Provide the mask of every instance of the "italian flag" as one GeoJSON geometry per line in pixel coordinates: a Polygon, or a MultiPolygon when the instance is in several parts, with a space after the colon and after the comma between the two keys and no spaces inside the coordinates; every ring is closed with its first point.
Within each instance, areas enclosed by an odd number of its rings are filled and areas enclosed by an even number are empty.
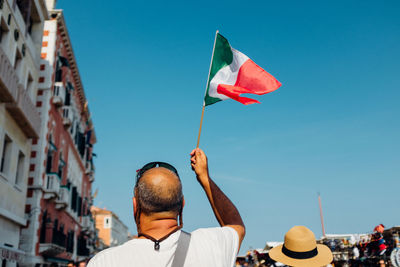
{"type": "Polygon", "coordinates": [[[210,105],[222,100],[233,99],[241,103],[246,105],[248,104],[259,103],[259,101],[249,98],[239,96],[243,93],[261,95],[269,93],[277,89],[281,86],[281,83],[270,74],[261,68],[245,55],[231,47],[228,41],[221,35],[217,32],[214,46],[214,50],[206,93],[204,101],[205,106],[210,105]]]}

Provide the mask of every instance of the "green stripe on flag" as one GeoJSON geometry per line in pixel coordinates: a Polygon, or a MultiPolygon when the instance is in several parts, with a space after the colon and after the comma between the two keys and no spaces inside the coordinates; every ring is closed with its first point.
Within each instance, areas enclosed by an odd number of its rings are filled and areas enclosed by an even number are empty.
{"type": "Polygon", "coordinates": [[[215,47],[211,69],[208,82],[207,89],[204,101],[206,106],[209,105],[213,104],[219,101],[221,101],[221,99],[212,97],[209,96],[209,88],[210,82],[218,71],[224,67],[229,65],[232,63],[233,59],[233,55],[230,44],[229,44],[228,40],[218,33],[216,39],[215,47]]]}

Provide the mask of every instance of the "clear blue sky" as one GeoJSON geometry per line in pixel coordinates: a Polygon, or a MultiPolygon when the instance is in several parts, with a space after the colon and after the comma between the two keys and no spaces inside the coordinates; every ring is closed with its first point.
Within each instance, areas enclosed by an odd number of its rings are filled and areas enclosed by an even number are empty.
{"type": "Polygon", "coordinates": [[[161,160],[174,164],[180,172],[187,204],[184,210],[184,224],[186,230],[217,225],[208,203],[189,166],[189,153],[195,146],[215,30],[219,30],[230,42],[232,46],[247,55],[281,81],[283,86],[275,92],[256,98],[263,103],[246,106],[229,99],[206,108],[201,145],[208,155],[211,175],[237,206],[247,226],[247,234],[241,251],[264,246],[265,241],[282,240],[284,233],[294,225],[307,225],[319,237],[321,233],[317,197],[317,192],[321,192],[327,233],[369,232],[379,223],[391,226],[400,224],[399,206],[400,200],[400,49],[400,1],[394,1],[104,1],[73,1],[59,0],[57,7],[64,9],[66,20],[94,121],[98,140],[95,150],[97,154],[95,187],[100,189],[94,204],[113,210],[135,233],[131,201],[135,170],[150,161],[161,160]]]}

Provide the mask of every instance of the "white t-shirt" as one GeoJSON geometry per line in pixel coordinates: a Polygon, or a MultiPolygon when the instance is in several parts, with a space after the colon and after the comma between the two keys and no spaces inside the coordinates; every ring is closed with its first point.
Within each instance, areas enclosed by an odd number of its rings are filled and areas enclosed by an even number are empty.
{"type": "MultiPolygon", "coordinates": [[[[154,242],[147,239],[134,239],[127,242],[120,246],[109,248],[100,252],[89,262],[88,267],[116,267],[145,266],[170,267],[172,264],[175,251],[177,247],[177,241],[182,231],[178,231],[161,242],[159,251],[154,251],[154,242]]],[[[234,266],[238,250],[239,240],[237,232],[232,227],[218,227],[216,228],[201,228],[191,233],[191,238],[185,262],[185,266],[208,267],[230,267],[234,266]]]]}

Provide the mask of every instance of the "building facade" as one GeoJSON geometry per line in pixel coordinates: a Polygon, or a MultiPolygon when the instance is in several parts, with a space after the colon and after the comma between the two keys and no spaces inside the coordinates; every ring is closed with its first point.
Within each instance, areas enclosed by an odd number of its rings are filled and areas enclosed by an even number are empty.
{"type": "Polygon", "coordinates": [[[26,227],[27,223],[26,214],[30,214],[25,208],[25,204],[32,140],[36,140],[40,135],[41,118],[35,106],[38,88],[40,54],[44,22],[48,17],[45,0],[0,0],[0,260],[1,266],[18,266],[24,261],[24,252],[19,248],[21,228],[26,227]]]}
{"type": "Polygon", "coordinates": [[[95,221],[95,226],[98,232],[98,237],[100,242],[99,247],[102,247],[102,243],[106,247],[118,246],[124,243],[130,239],[130,235],[127,227],[118,217],[118,216],[111,211],[92,206],[91,212],[95,221]]]}
{"type": "Polygon", "coordinates": [[[39,86],[36,97],[36,105],[41,117],[41,130],[39,138],[33,140],[29,172],[27,196],[25,211],[28,220],[27,227],[21,231],[20,249],[25,251],[25,261],[23,266],[48,266],[52,263],[56,263],[60,266],[66,266],[69,261],[77,262],[88,258],[93,254],[95,234],[94,222],[90,213],[92,202],[91,184],[94,180],[93,149],[96,139],[92,122],[79,72],[64,18],[62,10],[54,10],[54,1],[47,1],[49,19],[45,21],[43,33],[39,79],[39,86]]]}

